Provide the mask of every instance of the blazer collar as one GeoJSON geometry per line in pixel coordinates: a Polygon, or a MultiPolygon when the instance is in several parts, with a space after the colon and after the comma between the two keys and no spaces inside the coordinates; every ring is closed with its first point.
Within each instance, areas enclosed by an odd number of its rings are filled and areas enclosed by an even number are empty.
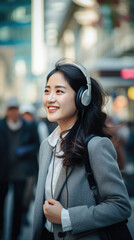
{"type": "Polygon", "coordinates": [[[48,137],[48,143],[53,147],[55,147],[57,143],[59,138],[60,138],[60,132],[59,125],[48,137]]]}
{"type": "Polygon", "coordinates": [[[53,148],[48,143],[48,141],[46,141],[45,144],[43,144],[42,148],[40,153],[42,157],[40,159],[41,162],[39,163],[41,167],[39,169],[38,182],[40,183],[37,190],[37,194],[36,195],[39,201],[42,199],[43,204],[44,203],[45,195],[45,185],[47,173],[50,162],[52,156],[52,152],[53,148]]]}
{"type": "Polygon", "coordinates": [[[54,194],[54,199],[57,200],[58,200],[63,189],[65,185],[68,178],[72,172],[73,170],[73,168],[68,168],[67,171],[65,167],[62,167],[57,181],[56,188],[54,194]]]}
{"type": "MultiPolygon", "coordinates": [[[[38,182],[41,184],[38,187],[36,196],[37,196],[39,203],[41,200],[41,207],[44,202],[45,196],[45,185],[48,169],[52,156],[53,151],[53,147],[48,144],[48,141],[45,142],[47,143],[43,146],[43,150],[44,148],[45,153],[42,153],[43,155],[45,154],[45,162],[43,158],[40,160],[42,161],[41,166],[39,173],[38,182]],[[47,151],[46,152],[45,150],[47,149],[47,151]]],[[[73,169],[71,168],[69,168],[66,172],[66,168],[62,167],[59,175],[56,187],[54,194],[54,199],[57,200],[59,198],[64,186],[65,186],[67,180],[71,173],[73,169]]]]}
{"type": "MultiPolygon", "coordinates": [[[[44,143],[43,149],[41,153],[42,156],[45,156],[45,159],[42,157],[41,161],[43,161],[41,164],[41,168],[39,174],[39,182],[43,184],[40,185],[40,189],[42,189],[43,194],[43,199],[45,195],[45,184],[48,170],[49,166],[52,156],[53,152],[53,148],[55,145],[59,137],[59,128],[56,128],[54,132],[48,137],[45,144],[44,143]],[[55,138],[52,137],[56,136],[55,137],[55,138]],[[54,141],[52,140],[55,139],[54,141]],[[47,148],[47,152],[46,150],[47,148]]],[[[56,187],[54,194],[54,199],[57,200],[59,198],[65,184],[73,169],[74,168],[68,168],[66,171],[66,168],[62,166],[57,182],[56,187]]]]}

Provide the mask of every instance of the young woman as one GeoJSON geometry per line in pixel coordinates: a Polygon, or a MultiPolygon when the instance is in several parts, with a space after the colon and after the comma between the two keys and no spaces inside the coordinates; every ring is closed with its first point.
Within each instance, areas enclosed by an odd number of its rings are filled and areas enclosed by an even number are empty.
{"type": "Polygon", "coordinates": [[[70,240],[100,240],[98,229],[121,221],[129,217],[131,212],[128,195],[121,176],[116,160],[116,153],[105,126],[106,115],[102,111],[103,102],[105,94],[99,84],[94,79],[89,77],[85,68],[74,63],[58,62],[53,70],[48,75],[43,98],[43,102],[47,115],[49,121],[56,121],[59,125],[54,131],[42,144],[40,149],[39,170],[38,182],[36,195],[33,234],[33,240],[57,240],[61,239],[70,240]],[[89,187],[85,165],[85,160],[88,154],[95,179],[101,200],[100,204],[96,205],[92,191],[89,187]],[[87,145],[87,138],[92,134],[96,135],[87,145]]]}

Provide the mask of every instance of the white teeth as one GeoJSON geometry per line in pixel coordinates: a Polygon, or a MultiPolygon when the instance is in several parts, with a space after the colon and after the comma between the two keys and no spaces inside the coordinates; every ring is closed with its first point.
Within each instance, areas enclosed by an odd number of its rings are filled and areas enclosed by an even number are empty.
{"type": "Polygon", "coordinates": [[[58,108],[56,107],[47,107],[51,110],[54,110],[58,108]]]}

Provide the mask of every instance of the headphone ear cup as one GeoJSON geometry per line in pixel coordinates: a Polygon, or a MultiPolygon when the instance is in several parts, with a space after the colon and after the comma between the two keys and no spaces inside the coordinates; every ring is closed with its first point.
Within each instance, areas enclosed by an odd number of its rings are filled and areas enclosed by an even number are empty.
{"type": "Polygon", "coordinates": [[[76,94],[75,100],[76,108],[79,110],[81,110],[85,107],[82,103],[82,96],[85,90],[87,89],[86,86],[82,86],[78,91],[76,94]]]}

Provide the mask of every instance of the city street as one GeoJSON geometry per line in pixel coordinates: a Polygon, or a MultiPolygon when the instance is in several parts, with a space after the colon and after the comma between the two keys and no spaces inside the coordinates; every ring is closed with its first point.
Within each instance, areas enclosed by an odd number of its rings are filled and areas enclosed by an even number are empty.
{"type": "MultiPolygon", "coordinates": [[[[100,239],[100,228],[127,219],[132,210],[132,214],[128,220],[127,225],[134,240],[134,0],[0,0],[0,240],[32,240],[40,237],[47,240],[54,237],[44,227],[43,208],[48,220],[45,225],[49,231],[53,231],[55,238],[68,239],[72,238],[83,239],[95,239],[94,232],[97,232],[100,239]],[[61,204],[70,211],[63,211],[63,216],[61,221],[61,204]],[[49,224],[49,220],[58,223],[53,226],[49,224]],[[66,233],[61,233],[64,228],[66,233]],[[129,205],[128,194],[130,199],[129,205]]],[[[117,225],[119,235],[126,240],[130,237],[123,233],[121,234],[117,225]]]]}

